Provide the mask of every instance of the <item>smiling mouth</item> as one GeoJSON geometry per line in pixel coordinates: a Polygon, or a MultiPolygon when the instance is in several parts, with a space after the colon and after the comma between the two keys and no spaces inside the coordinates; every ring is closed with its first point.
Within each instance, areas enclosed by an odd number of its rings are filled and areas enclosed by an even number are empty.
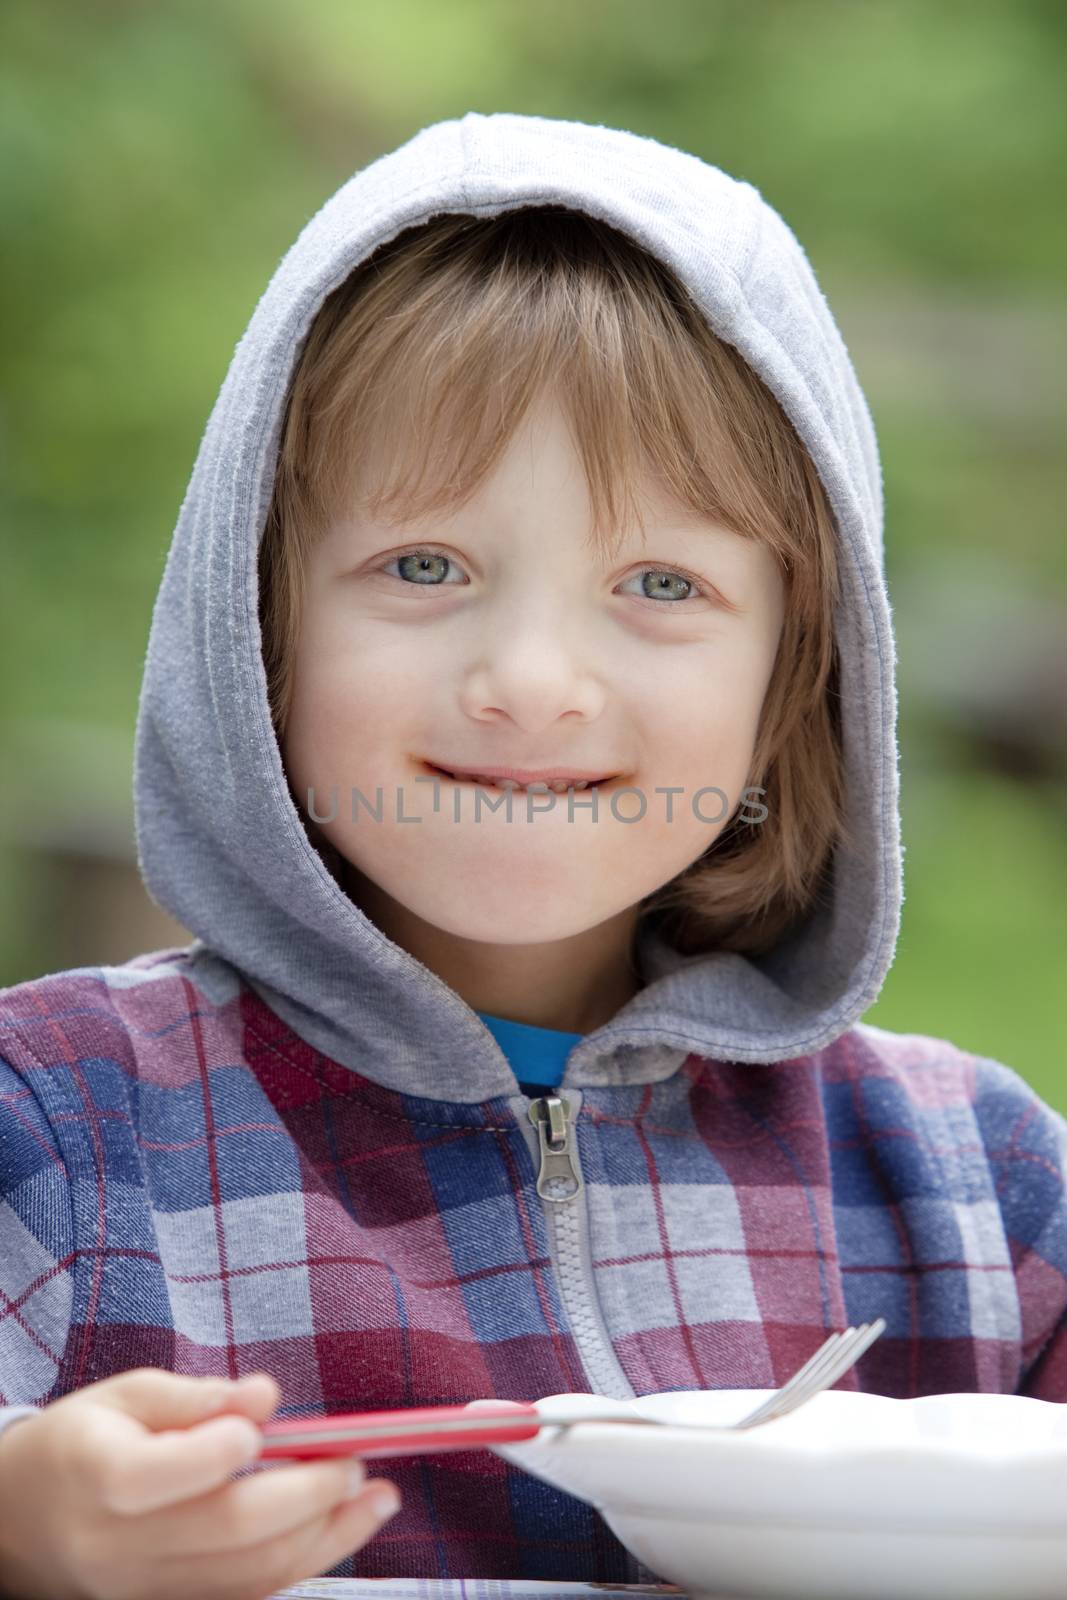
{"type": "Polygon", "coordinates": [[[576,792],[598,788],[612,781],[611,775],[597,780],[584,780],[578,781],[558,780],[525,784],[509,778],[495,779],[472,776],[464,774],[458,777],[452,772],[424,761],[424,766],[428,774],[470,787],[479,787],[492,790],[525,792],[529,788],[537,788],[541,793],[540,785],[555,793],[563,794],[572,789],[576,792]]]}

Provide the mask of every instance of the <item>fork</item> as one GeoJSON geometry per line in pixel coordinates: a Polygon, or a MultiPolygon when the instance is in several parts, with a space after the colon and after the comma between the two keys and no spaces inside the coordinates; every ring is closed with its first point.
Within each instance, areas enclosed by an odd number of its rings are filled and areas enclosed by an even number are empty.
{"type": "Polygon", "coordinates": [[[341,1414],[312,1419],[298,1417],[264,1424],[261,1429],[265,1442],[258,1459],[313,1458],[355,1454],[362,1458],[410,1455],[471,1448],[532,1439],[545,1427],[568,1428],[584,1422],[619,1422],[702,1429],[719,1432],[753,1428],[797,1410],[819,1391],[829,1388],[854,1365],[887,1326],[883,1318],[831,1335],[806,1363],[764,1401],[733,1423],[685,1422],[639,1415],[630,1409],[631,1402],[614,1402],[603,1397],[591,1397],[589,1408],[568,1416],[562,1404],[568,1396],[533,1403],[485,1400],[465,1406],[442,1406],[378,1412],[341,1414]]]}
{"type": "MultiPolygon", "coordinates": [[[[830,1388],[854,1365],[886,1328],[885,1319],[879,1318],[872,1323],[851,1327],[841,1334],[831,1335],[809,1360],[764,1402],[731,1424],[710,1425],[727,1430],[741,1430],[753,1427],[795,1411],[821,1390],[830,1388]]],[[[701,1426],[701,1424],[683,1424],[687,1426],[701,1426]]]]}

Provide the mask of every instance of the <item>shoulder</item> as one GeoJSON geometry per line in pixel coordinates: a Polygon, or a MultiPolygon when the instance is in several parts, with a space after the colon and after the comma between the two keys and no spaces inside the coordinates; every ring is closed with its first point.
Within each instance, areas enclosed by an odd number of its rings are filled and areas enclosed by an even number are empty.
{"type": "Polygon", "coordinates": [[[136,1075],[158,1055],[173,1046],[175,1032],[196,1021],[209,1029],[236,1006],[242,985],[233,969],[195,942],[189,946],[143,953],[119,965],[84,966],[51,973],[0,989],[0,1059],[29,1085],[60,1085],[71,1072],[106,1063],[136,1075]]]}
{"type": "Polygon", "coordinates": [[[1067,1120],[1018,1072],[999,1060],[970,1052],[943,1038],[895,1032],[860,1023],[832,1044],[819,1058],[825,1092],[848,1100],[859,1120],[888,1140],[894,1128],[910,1127],[931,1154],[951,1163],[962,1179],[982,1168],[1004,1216],[1008,1232],[1018,1243],[1031,1244],[1043,1225],[1063,1208],[1067,1167],[1067,1120]]]}
{"type": "Polygon", "coordinates": [[[921,1034],[896,1032],[860,1022],[819,1054],[819,1067],[825,1081],[881,1080],[895,1085],[918,1106],[949,1110],[954,1105],[968,1105],[987,1113],[1005,1114],[1013,1107],[1031,1107],[1030,1116],[1037,1116],[1041,1110],[1067,1131],[1067,1119],[1044,1102],[1034,1088],[1013,1068],[991,1057],[969,1051],[944,1038],[921,1034]]]}

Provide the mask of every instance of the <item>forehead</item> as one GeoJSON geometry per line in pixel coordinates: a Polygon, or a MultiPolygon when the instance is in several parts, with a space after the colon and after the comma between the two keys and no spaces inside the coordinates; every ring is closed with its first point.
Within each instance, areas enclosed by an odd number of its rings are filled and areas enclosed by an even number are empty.
{"type": "Polygon", "coordinates": [[[583,452],[566,412],[550,389],[531,402],[523,416],[506,431],[502,422],[494,460],[474,460],[463,452],[460,418],[446,418],[431,445],[419,430],[382,426],[377,442],[365,439],[343,507],[343,520],[351,536],[370,537],[385,531],[441,538],[446,530],[506,532],[520,524],[530,503],[544,516],[544,495],[566,496],[555,503],[564,519],[583,524],[588,545],[608,559],[625,547],[646,545],[649,537],[666,530],[677,536],[716,537],[724,541],[755,542],[709,510],[675,495],[640,439],[626,440],[625,470],[613,475],[601,452],[583,452]],[[611,507],[593,478],[610,474],[611,507]]]}

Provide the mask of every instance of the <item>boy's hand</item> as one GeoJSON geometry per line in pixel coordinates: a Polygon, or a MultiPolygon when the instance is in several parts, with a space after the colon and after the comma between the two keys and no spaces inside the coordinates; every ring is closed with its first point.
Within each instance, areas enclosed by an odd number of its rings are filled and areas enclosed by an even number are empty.
{"type": "Polygon", "coordinates": [[[367,1480],[357,1457],[271,1467],[233,1483],[229,1475],[254,1462],[263,1442],[259,1429],[280,1402],[276,1381],[263,1372],[239,1382],[183,1376],[145,1366],[87,1386],[12,1424],[0,1435],[0,1594],[14,1600],[191,1600],[260,1600],[309,1577],[318,1576],[367,1543],[385,1519],[372,1508],[376,1491],[398,1493],[386,1479],[367,1480]]]}

